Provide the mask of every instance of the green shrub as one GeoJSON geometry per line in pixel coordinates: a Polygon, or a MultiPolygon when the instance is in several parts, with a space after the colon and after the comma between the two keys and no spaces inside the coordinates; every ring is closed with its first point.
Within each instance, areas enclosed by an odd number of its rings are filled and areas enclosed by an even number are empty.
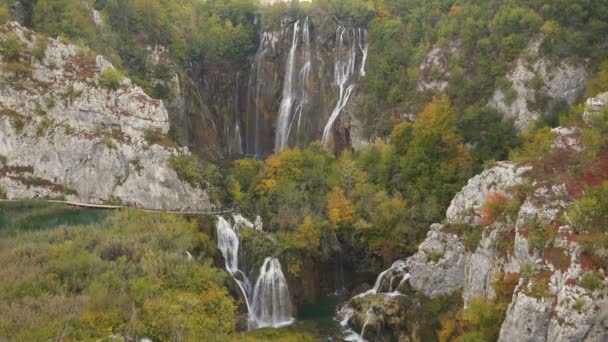
{"type": "Polygon", "coordinates": [[[580,281],[580,286],[588,290],[593,291],[604,288],[603,278],[600,273],[599,273],[595,271],[589,271],[584,274],[583,275],[580,281]]]}
{"type": "Polygon", "coordinates": [[[3,53],[6,57],[8,61],[18,61],[20,56],[24,49],[24,45],[23,44],[18,37],[13,34],[9,34],[0,45],[3,51],[3,53]]]}
{"type": "Polygon", "coordinates": [[[118,70],[113,68],[107,68],[100,73],[100,78],[101,84],[108,88],[113,89],[117,89],[120,84],[120,83],[124,77],[122,73],[118,70]]]}
{"type": "Polygon", "coordinates": [[[7,198],[7,194],[3,187],[1,185],[0,188],[0,199],[5,199],[7,198]]]}
{"type": "Polygon", "coordinates": [[[168,147],[175,147],[175,142],[168,136],[162,133],[160,129],[150,128],[146,128],[144,131],[144,138],[150,145],[157,144],[161,146],[168,147]]]}
{"type": "Polygon", "coordinates": [[[34,47],[32,51],[32,55],[41,62],[44,59],[47,47],[48,47],[48,41],[46,37],[42,36],[38,36],[36,39],[34,47]]]}
{"type": "Polygon", "coordinates": [[[23,131],[25,125],[24,120],[17,116],[12,118],[11,119],[11,125],[15,131],[19,134],[21,134],[23,131]]]}
{"type": "Polygon", "coordinates": [[[586,303],[586,300],[583,298],[578,298],[575,302],[573,306],[574,309],[579,313],[581,313],[586,303]]]}
{"type": "Polygon", "coordinates": [[[203,171],[199,162],[195,156],[190,154],[180,154],[170,158],[169,162],[171,166],[177,174],[178,178],[189,183],[194,186],[199,186],[204,178],[203,171]]]}
{"type": "Polygon", "coordinates": [[[37,136],[40,137],[44,136],[49,128],[53,125],[53,120],[47,117],[45,117],[40,123],[37,128],[37,136]]]}

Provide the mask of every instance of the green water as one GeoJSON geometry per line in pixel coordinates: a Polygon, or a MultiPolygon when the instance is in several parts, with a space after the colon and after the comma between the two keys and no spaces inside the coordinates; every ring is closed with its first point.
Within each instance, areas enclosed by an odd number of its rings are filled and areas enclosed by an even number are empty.
{"type": "Polygon", "coordinates": [[[316,303],[301,306],[297,320],[294,327],[312,334],[321,341],[327,341],[332,337],[340,334],[341,331],[339,323],[334,319],[337,307],[346,301],[348,298],[344,296],[328,295],[320,297],[316,303]]]}
{"type": "Polygon", "coordinates": [[[23,232],[57,228],[63,226],[68,226],[85,225],[102,220],[112,212],[104,209],[79,208],[60,203],[52,203],[41,201],[24,201],[22,202],[0,202],[0,237],[13,237],[23,232]]]}

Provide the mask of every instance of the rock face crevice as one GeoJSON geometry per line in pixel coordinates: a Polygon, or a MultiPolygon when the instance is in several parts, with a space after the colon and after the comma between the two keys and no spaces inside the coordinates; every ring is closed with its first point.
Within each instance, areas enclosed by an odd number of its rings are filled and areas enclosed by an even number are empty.
{"type": "Polygon", "coordinates": [[[11,23],[4,27],[2,39],[13,36],[18,38],[24,47],[17,62],[2,57],[0,75],[10,81],[0,84],[0,153],[3,157],[0,185],[9,199],[64,197],[69,200],[95,204],[110,202],[151,209],[192,210],[208,210],[211,206],[206,192],[182,181],[170,165],[171,158],[180,154],[189,154],[188,149],[152,144],[145,138],[148,133],[165,134],[169,131],[168,113],[162,101],[152,99],[126,77],[113,86],[104,85],[101,74],[114,67],[101,56],[94,57],[75,46],[53,39],[47,39],[47,47],[43,57],[39,59],[30,54],[39,36],[15,23],[11,23]],[[17,73],[8,67],[17,63],[30,71],[17,73]]]}

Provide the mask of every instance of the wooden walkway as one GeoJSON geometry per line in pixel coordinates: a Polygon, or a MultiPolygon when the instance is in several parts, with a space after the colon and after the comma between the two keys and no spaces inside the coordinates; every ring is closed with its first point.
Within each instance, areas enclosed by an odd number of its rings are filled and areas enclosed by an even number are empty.
{"type": "MultiPolygon", "coordinates": [[[[135,207],[131,207],[119,205],[107,205],[97,204],[83,203],[70,201],[52,200],[48,200],[34,199],[28,201],[35,201],[51,203],[58,203],[76,207],[87,208],[101,209],[114,210],[129,208],[139,210],[144,212],[153,213],[168,213],[172,214],[195,215],[220,215],[233,212],[233,209],[227,209],[221,208],[216,210],[200,211],[178,211],[162,210],[142,208],[135,207]]],[[[14,203],[27,201],[29,200],[10,200],[2,199],[0,202],[14,202],[14,203]]]]}

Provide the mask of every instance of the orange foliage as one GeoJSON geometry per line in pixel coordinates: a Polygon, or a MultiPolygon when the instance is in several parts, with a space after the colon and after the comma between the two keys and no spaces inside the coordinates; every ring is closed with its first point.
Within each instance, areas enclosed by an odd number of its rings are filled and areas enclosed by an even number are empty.
{"type": "Polygon", "coordinates": [[[501,213],[503,213],[506,208],[506,196],[499,192],[495,192],[488,195],[484,204],[483,203],[482,212],[480,223],[483,225],[489,225],[493,223],[501,213]]]}
{"type": "Polygon", "coordinates": [[[462,10],[462,7],[457,5],[455,5],[451,7],[449,14],[450,17],[458,17],[460,14],[462,10]]]}

